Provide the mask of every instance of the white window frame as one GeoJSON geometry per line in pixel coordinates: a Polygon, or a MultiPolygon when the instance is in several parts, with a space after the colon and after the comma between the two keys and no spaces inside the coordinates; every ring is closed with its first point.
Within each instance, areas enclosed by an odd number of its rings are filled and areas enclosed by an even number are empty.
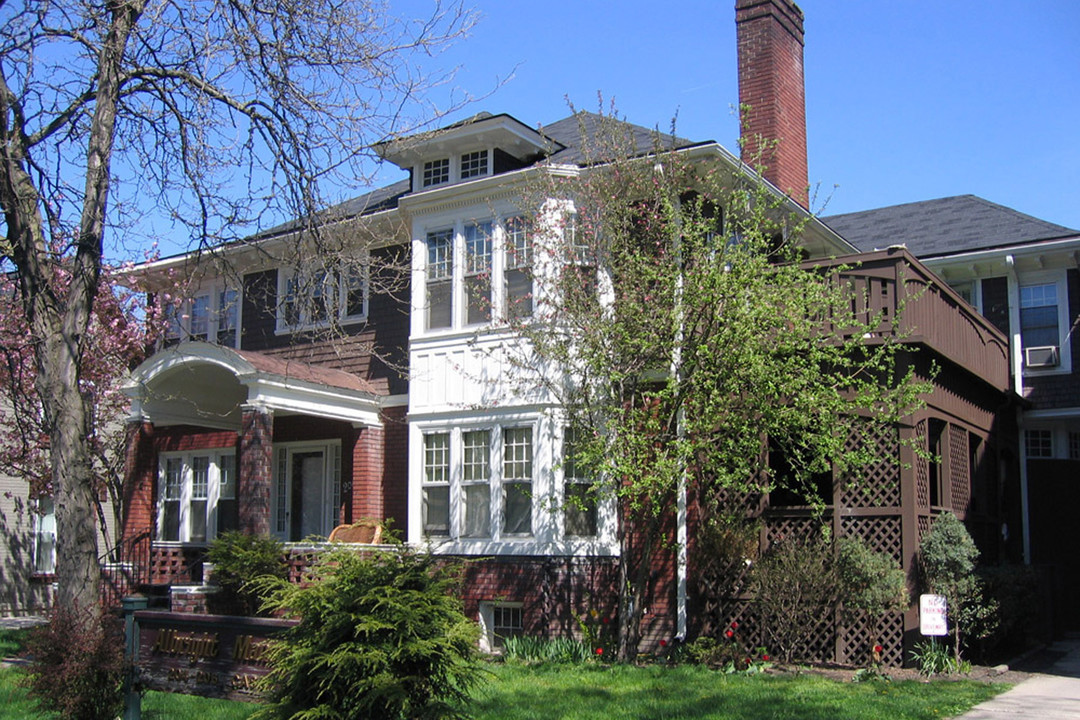
{"type": "Polygon", "coordinates": [[[369,259],[366,254],[359,257],[342,260],[330,270],[315,268],[298,270],[294,268],[278,267],[276,322],[276,334],[286,334],[329,327],[335,322],[344,325],[366,321],[369,313],[370,287],[370,266],[369,259]],[[319,295],[310,294],[305,298],[301,292],[293,301],[297,303],[297,319],[294,323],[287,322],[286,309],[291,285],[295,277],[300,277],[309,287],[315,287],[315,282],[321,285],[319,295]],[[362,300],[360,313],[348,313],[349,295],[353,290],[352,282],[358,279],[361,286],[362,300]],[[327,302],[322,298],[328,298],[326,319],[315,318],[313,302],[327,302]],[[315,274],[323,274],[322,281],[308,281],[315,274]]]}
{"type": "Polygon", "coordinates": [[[419,167],[419,176],[421,179],[421,188],[426,189],[448,184],[453,181],[453,164],[450,157],[443,157],[422,162],[419,167]],[[445,173],[441,171],[445,168],[445,173]],[[436,174],[436,170],[440,171],[436,174]]]}
{"type": "Polygon", "coordinates": [[[1010,277],[1010,323],[1019,366],[1025,376],[1068,374],[1072,372],[1071,344],[1070,332],[1071,324],[1069,316],[1067,274],[1065,269],[1026,273],[1021,273],[1018,278],[1010,277]],[[1021,288],[1030,287],[1039,285],[1054,285],[1056,290],[1059,364],[1055,366],[1043,368],[1027,366],[1021,321],[1021,288]]]}
{"type": "Polygon", "coordinates": [[[164,305],[166,327],[163,341],[167,345],[179,342],[195,340],[217,344],[221,332],[228,329],[223,322],[223,296],[227,293],[234,293],[234,329],[233,342],[225,347],[240,347],[242,300],[242,292],[230,283],[214,283],[200,288],[181,302],[170,302],[164,305]],[[204,300],[206,304],[206,333],[197,333],[194,326],[196,309],[199,303],[204,300]]]}
{"type": "Polygon", "coordinates": [[[491,164],[493,153],[487,148],[484,148],[463,153],[458,158],[458,178],[462,181],[487,176],[491,174],[491,164]]]}
{"type": "Polygon", "coordinates": [[[520,602],[498,601],[480,601],[478,608],[478,619],[481,630],[480,643],[481,651],[487,653],[499,653],[501,649],[500,637],[497,632],[498,627],[495,621],[496,615],[501,611],[520,611],[521,626],[516,629],[524,633],[524,605],[520,602]]]}
{"type": "Polygon", "coordinates": [[[156,542],[205,545],[217,537],[218,515],[218,503],[221,498],[222,458],[232,457],[234,484],[238,475],[238,454],[235,447],[218,448],[160,453],[158,460],[158,479],[156,509],[157,519],[155,537],[156,542]],[[195,458],[208,458],[206,504],[206,538],[201,540],[192,540],[192,501],[204,498],[193,498],[194,482],[194,472],[193,467],[195,458]],[[166,498],[167,486],[166,476],[168,461],[173,459],[180,460],[181,466],[179,496],[175,501],[179,503],[177,526],[177,538],[164,538],[166,502],[173,499],[166,498]]]}
{"type": "Polygon", "coordinates": [[[572,461],[568,453],[571,443],[572,429],[564,426],[560,446],[562,493],[561,501],[562,505],[561,523],[560,528],[564,538],[596,538],[600,531],[600,503],[594,492],[589,494],[588,489],[596,485],[596,478],[581,474],[578,462],[572,461]],[[572,487],[586,487],[586,497],[593,505],[592,513],[594,526],[592,534],[581,534],[571,533],[567,525],[567,515],[570,509],[567,490],[572,487]]]}

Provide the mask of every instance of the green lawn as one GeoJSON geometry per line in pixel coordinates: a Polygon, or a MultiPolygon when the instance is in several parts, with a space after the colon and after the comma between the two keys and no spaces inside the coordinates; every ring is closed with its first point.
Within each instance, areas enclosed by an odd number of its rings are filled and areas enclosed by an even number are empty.
{"type": "Polygon", "coordinates": [[[539,669],[508,664],[494,667],[494,679],[477,696],[470,708],[478,720],[581,720],[597,718],[635,720],[820,720],[932,719],[952,716],[1008,688],[967,681],[953,682],[840,683],[818,677],[730,676],[692,666],[669,668],[655,666],[643,667],[564,666],[539,669]]]}
{"type": "MultiPolygon", "coordinates": [[[[468,710],[479,720],[592,720],[596,718],[634,720],[878,720],[926,720],[954,716],[1008,687],[967,681],[949,682],[841,683],[817,677],[728,676],[696,667],[608,667],[596,665],[529,667],[511,664],[492,664],[490,680],[478,691],[468,710]]],[[[149,691],[143,699],[143,717],[147,720],[245,720],[252,713],[252,705],[149,691]]],[[[46,716],[34,713],[23,689],[18,686],[19,670],[0,670],[0,718],[46,720],[46,716]]]]}

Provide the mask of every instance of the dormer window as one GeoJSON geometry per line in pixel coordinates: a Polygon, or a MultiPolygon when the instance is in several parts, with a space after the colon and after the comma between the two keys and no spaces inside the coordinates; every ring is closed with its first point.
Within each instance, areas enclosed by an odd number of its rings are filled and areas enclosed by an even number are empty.
{"type": "Polygon", "coordinates": [[[460,173],[460,178],[463,180],[471,178],[484,176],[488,174],[488,152],[486,149],[474,152],[466,153],[461,156],[460,173]]]}
{"type": "Polygon", "coordinates": [[[450,161],[448,157],[443,159],[435,160],[424,163],[423,172],[423,187],[429,187],[449,182],[450,176],[450,161]]]}

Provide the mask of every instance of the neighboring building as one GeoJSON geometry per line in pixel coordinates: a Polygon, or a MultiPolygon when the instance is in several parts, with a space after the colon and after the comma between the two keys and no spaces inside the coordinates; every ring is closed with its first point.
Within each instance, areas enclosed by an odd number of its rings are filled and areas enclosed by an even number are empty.
{"type": "Polygon", "coordinates": [[[971,195],[911,203],[824,218],[827,224],[863,251],[900,244],[934,271],[1009,338],[1011,382],[1016,393],[1028,401],[1018,419],[1025,439],[1020,447],[1023,516],[1030,518],[1029,524],[1009,523],[999,531],[1004,535],[1021,537],[1024,557],[1031,563],[1055,569],[1055,618],[1059,628],[1080,628],[1080,536],[1072,524],[1072,510],[1080,500],[1080,351],[1080,231],[1043,221],[971,195]]]}
{"type": "Polygon", "coordinates": [[[30,614],[45,612],[51,604],[55,566],[55,517],[50,506],[40,510],[28,497],[27,482],[6,476],[0,476],[0,537],[4,538],[0,550],[0,616],[30,614]]]}

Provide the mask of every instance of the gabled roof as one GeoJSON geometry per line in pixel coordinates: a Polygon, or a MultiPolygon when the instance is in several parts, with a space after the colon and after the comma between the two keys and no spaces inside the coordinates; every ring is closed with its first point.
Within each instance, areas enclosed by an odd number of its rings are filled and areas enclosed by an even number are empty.
{"type": "Polygon", "coordinates": [[[862,251],[869,251],[902,244],[921,259],[945,256],[965,252],[1041,242],[1080,235],[1080,231],[1044,221],[973,195],[960,195],[820,218],[830,227],[862,251]]]}

